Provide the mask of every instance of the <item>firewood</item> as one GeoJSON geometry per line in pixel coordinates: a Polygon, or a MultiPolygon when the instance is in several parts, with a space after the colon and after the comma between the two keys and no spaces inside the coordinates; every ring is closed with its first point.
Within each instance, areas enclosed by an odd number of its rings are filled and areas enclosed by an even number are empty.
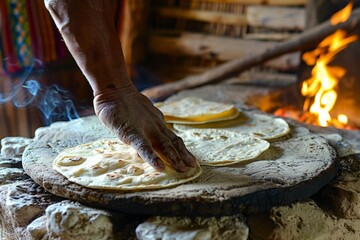
{"type": "Polygon", "coordinates": [[[240,14],[226,13],[217,12],[213,11],[195,10],[175,8],[167,8],[163,7],[165,8],[160,8],[154,9],[154,13],[162,17],[175,18],[190,20],[202,21],[206,22],[215,23],[227,24],[236,25],[246,25],[246,17],[240,14]]]}
{"type": "Polygon", "coordinates": [[[153,13],[161,17],[182,19],[187,20],[192,20],[219,24],[238,25],[245,25],[257,27],[263,27],[275,29],[288,29],[303,30],[305,25],[305,8],[283,7],[248,6],[245,14],[224,12],[220,12],[205,10],[184,9],[171,7],[154,8],[153,13]]]}
{"type": "Polygon", "coordinates": [[[229,84],[243,84],[256,85],[273,87],[276,86],[282,87],[287,86],[294,84],[297,80],[297,76],[295,74],[281,73],[262,72],[254,71],[249,71],[242,73],[240,76],[231,78],[225,81],[224,82],[224,83],[229,84]]]}
{"type": "Polygon", "coordinates": [[[287,53],[299,51],[304,51],[309,50],[315,47],[326,37],[332,34],[337,30],[341,29],[350,32],[359,27],[360,21],[360,10],[354,10],[347,21],[333,26],[329,20],[317,26],[305,31],[298,36],[281,43],[258,54],[244,58],[235,59],[213,68],[199,75],[194,76],[190,76],[176,82],[165,84],[144,90],[142,93],[153,100],[163,99],[181,90],[188,88],[192,88],[206,84],[219,82],[230,77],[237,75],[242,72],[270,60],[287,53]]]}
{"type": "MultiPolygon", "coordinates": [[[[201,34],[184,32],[175,35],[165,36],[167,35],[150,34],[148,42],[148,50],[152,53],[174,56],[179,56],[200,57],[204,59],[213,59],[219,61],[227,61],[239,58],[244,58],[258,54],[278,44],[276,41],[268,41],[246,40],[227,37],[212,36],[201,34]]],[[[266,66],[270,68],[285,71],[296,68],[300,63],[298,54],[287,54],[266,63],[266,66]]]]}
{"type": "Polygon", "coordinates": [[[288,6],[294,6],[305,5],[307,4],[307,0],[207,0],[207,2],[220,3],[240,4],[249,5],[269,5],[288,6]]]}
{"type": "Polygon", "coordinates": [[[278,33],[270,32],[268,33],[246,33],[243,37],[243,39],[254,40],[271,41],[275,41],[279,42],[280,41],[284,41],[296,36],[300,34],[298,33],[286,33],[288,32],[282,33],[278,33]]]}

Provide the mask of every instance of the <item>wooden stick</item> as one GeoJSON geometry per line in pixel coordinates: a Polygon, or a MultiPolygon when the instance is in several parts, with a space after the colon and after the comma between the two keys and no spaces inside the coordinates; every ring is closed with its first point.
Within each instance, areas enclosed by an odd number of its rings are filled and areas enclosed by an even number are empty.
{"type": "Polygon", "coordinates": [[[245,15],[229,13],[224,13],[212,11],[196,10],[188,9],[172,8],[165,7],[161,8],[157,8],[153,9],[154,13],[162,17],[175,18],[193,20],[206,22],[222,24],[239,25],[246,25],[246,17],[245,15]]]}
{"type": "Polygon", "coordinates": [[[305,5],[307,4],[307,0],[207,0],[207,2],[218,3],[226,4],[224,3],[235,4],[254,5],[268,5],[287,6],[294,6],[305,5]]]}
{"type": "MultiPolygon", "coordinates": [[[[148,51],[152,53],[161,54],[171,56],[181,56],[200,57],[203,59],[215,60],[224,62],[240,58],[244,58],[261,53],[270,48],[278,44],[278,42],[272,41],[267,41],[247,40],[236,38],[225,37],[186,32],[183,32],[177,35],[169,36],[150,33],[148,37],[148,51]]],[[[274,69],[286,71],[297,68],[299,66],[300,62],[299,54],[294,53],[290,54],[287,54],[266,63],[267,67],[274,69]]]]}
{"type": "Polygon", "coordinates": [[[281,43],[258,54],[244,58],[236,59],[213,68],[199,75],[187,77],[181,80],[171,83],[165,84],[144,90],[142,93],[149,98],[154,101],[163,99],[183,89],[192,88],[211,83],[215,83],[236,75],[255,66],[259,65],[269,60],[290,52],[310,50],[317,46],[323,39],[340,29],[350,32],[359,27],[360,21],[360,10],[354,10],[347,21],[336,25],[331,25],[330,21],[327,21],[302,33],[298,36],[281,43]]]}

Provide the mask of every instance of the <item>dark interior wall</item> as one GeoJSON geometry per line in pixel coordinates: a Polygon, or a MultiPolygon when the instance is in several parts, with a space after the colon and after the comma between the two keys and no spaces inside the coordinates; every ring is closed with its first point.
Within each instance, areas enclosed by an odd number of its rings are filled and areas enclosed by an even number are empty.
{"type": "Polygon", "coordinates": [[[307,27],[310,27],[327,20],[336,12],[340,10],[344,7],[351,1],[352,1],[354,5],[354,9],[360,7],[360,0],[309,0],[308,2],[307,13],[307,27]]]}

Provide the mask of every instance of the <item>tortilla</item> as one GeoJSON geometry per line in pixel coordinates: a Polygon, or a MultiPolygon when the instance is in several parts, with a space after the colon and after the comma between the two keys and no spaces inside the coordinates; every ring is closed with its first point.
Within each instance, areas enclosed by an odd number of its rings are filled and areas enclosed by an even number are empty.
{"type": "Polygon", "coordinates": [[[177,185],[193,180],[201,174],[201,168],[198,164],[184,173],[179,173],[166,164],[165,171],[160,171],[156,170],[146,162],[139,157],[135,149],[130,146],[123,143],[117,139],[105,139],[76,146],[72,148],[66,149],[59,154],[55,159],[53,163],[53,168],[71,181],[78,184],[89,188],[102,189],[127,190],[152,189],[156,189],[165,188],[177,185]]]}
{"type": "Polygon", "coordinates": [[[178,134],[183,140],[187,148],[195,157],[199,161],[201,165],[218,166],[223,166],[238,163],[247,163],[253,160],[270,147],[270,143],[265,140],[248,135],[226,130],[212,129],[191,129],[178,134]]]}
{"type": "Polygon", "coordinates": [[[195,124],[211,122],[229,119],[235,118],[239,113],[237,109],[234,105],[214,102],[204,100],[199,98],[193,97],[188,97],[190,98],[185,98],[178,101],[172,101],[160,103],[155,104],[164,115],[166,122],[171,123],[195,124]]]}
{"type": "Polygon", "coordinates": [[[220,129],[238,132],[239,133],[248,134],[268,140],[278,138],[286,135],[290,132],[290,128],[288,124],[284,119],[271,117],[264,114],[252,113],[242,113],[236,118],[231,120],[225,121],[202,124],[189,124],[185,125],[181,124],[173,124],[173,128],[178,131],[185,131],[191,129],[220,129]]]}

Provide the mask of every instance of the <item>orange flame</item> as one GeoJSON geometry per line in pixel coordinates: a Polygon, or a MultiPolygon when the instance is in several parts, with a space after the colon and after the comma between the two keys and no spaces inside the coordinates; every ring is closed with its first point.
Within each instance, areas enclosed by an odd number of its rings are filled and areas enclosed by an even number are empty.
{"type": "MultiPolygon", "coordinates": [[[[340,114],[337,119],[333,119],[330,113],[335,104],[338,95],[337,88],[339,80],[345,75],[346,71],[344,68],[336,66],[328,66],[328,65],[340,51],[347,47],[352,42],[353,42],[359,38],[355,35],[347,36],[346,32],[338,29],[335,33],[329,36],[322,41],[315,50],[303,54],[303,60],[309,65],[315,65],[312,71],[312,75],[310,78],[303,82],[301,91],[302,95],[306,97],[303,109],[310,112],[317,117],[317,124],[324,127],[330,124],[334,125],[347,123],[347,116],[343,114],[340,114]]],[[[331,24],[337,24],[346,21],[350,15],[352,7],[352,3],[349,3],[345,8],[333,15],[331,19],[331,24]]]]}
{"type": "Polygon", "coordinates": [[[340,23],[345,22],[349,17],[351,13],[353,7],[353,3],[351,2],[349,2],[349,4],[341,10],[336,13],[331,17],[330,22],[332,25],[336,25],[340,23]]]}

